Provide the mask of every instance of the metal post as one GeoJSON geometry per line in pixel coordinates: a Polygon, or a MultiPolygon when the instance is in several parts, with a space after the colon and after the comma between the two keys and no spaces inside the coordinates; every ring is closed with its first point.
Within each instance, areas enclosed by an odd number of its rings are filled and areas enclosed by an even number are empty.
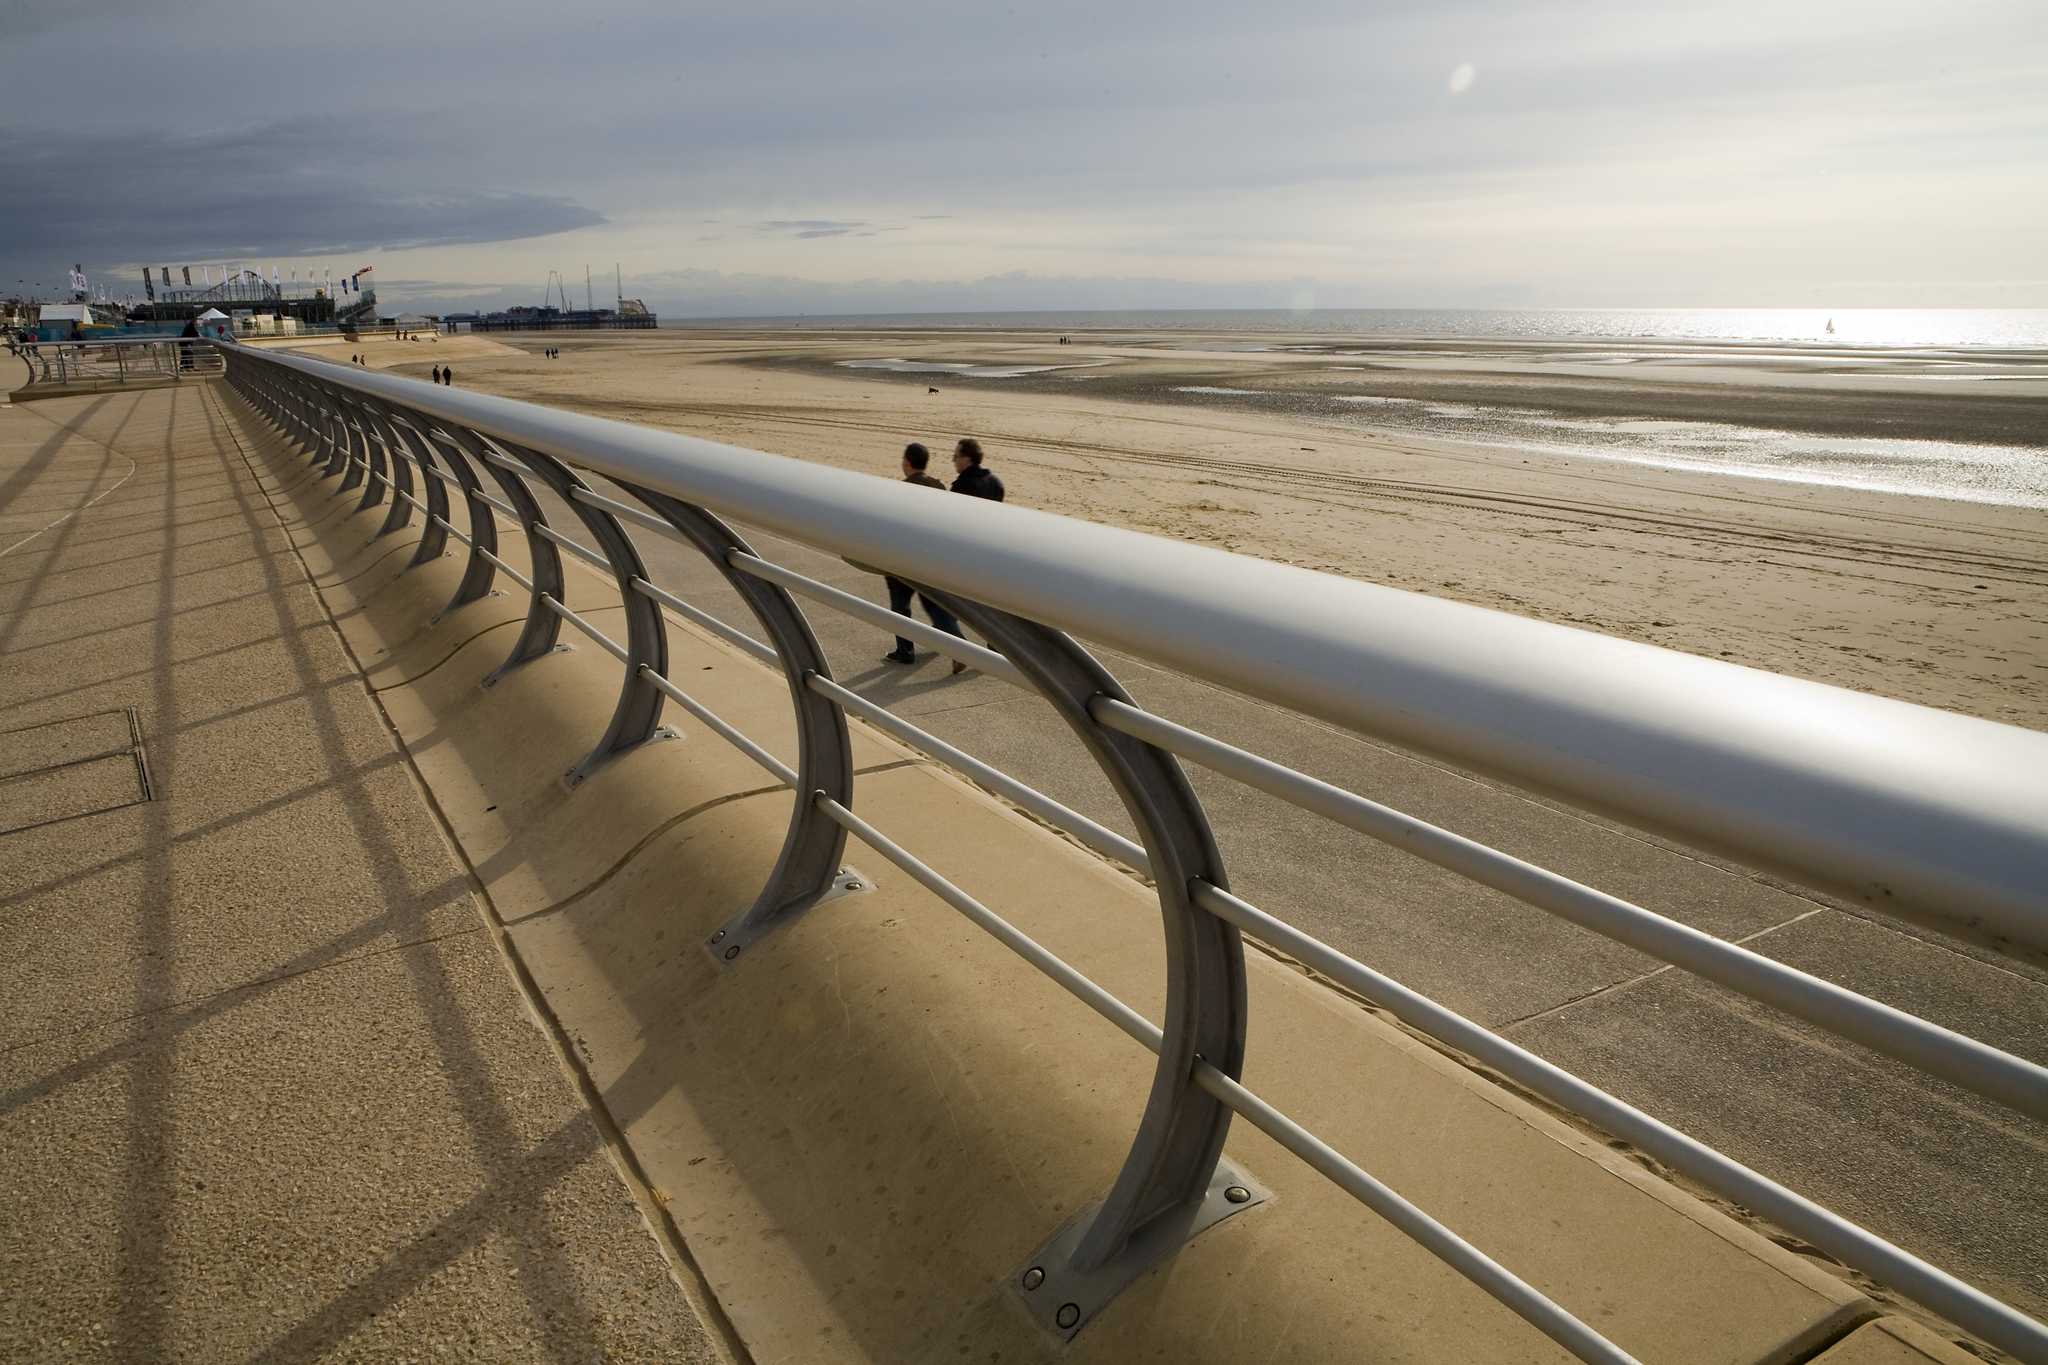
{"type": "Polygon", "coordinates": [[[809,675],[831,678],[829,665],[801,609],[783,588],[731,568],[730,555],[755,553],[730,526],[702,508],[644,488],[620,484],[704,553],[759,621],[780,658],[797,720],[797,784],[790,826],[770,877],[752,905],[711,935],[705,946],[716,962],[732,963],[754,942],[809,909],[867,880],[842,864],[846,831],[818,810],[816,798],[820,794],[850,809],[853,802],[853,763],[844,713],[805,685],[809,675]]]}
{"type": "Polygon", "coordinates": [[[429,441],[438,447],[453,476],[463,489],[469,516],[469,556],[464,576],[450,600],[434,618],[436,622],[457,608],[491,594],[497,567],[492,561],[498,550],[494,509],[482,498],[480,485],[468,458],[454,438],[438,427],[429,433],[429,441]]]}
{"type": "Polygon", "coordinates": [[[390,482],[386,456],[382,443],[375,438],[362,418],[359,406],[351,402],[346,419],[359,441],[362,454],[370,470],[364,482],[364,492],[355,510],[361,512],[382,502],[390,482]]]}
{"type": "Polygon", "coordinates": [[[1105,1198],[1068,1221],[1020,1267],[1012,1283],[1027,1308],[1046,1330],[1069,1339],[1130,1282],[1205,1228],[1267,1199],[1261,1187],[1220,1159],[1232,1112],[1192,1079],[1198,1059],[1234,1079],[1241,1073],[1246,1029],[1245,967],[1238,930],[1194,905],[1191,888],[1198,880],[1221,886],[1222,859],[1202,808],[1177,760],[1165,751],[1099,725],[1088,708],[1095,697],[1131,700],[1111,674],[1072,638],[1056,630],[969,600],[919,588],[983,636],[1021,671],[1074,731],[1118,793],[1145,848],[1162,912],[1167,986],[1161,1043],[1152,1088],[1130,1152],[1105,1198]]]}
{"type": "Polygon", "coordinates": [[[465,428],[451,428],[449,433],[461,449],[492,475],[519,518],[529,551],[531,599],[525,625],[508,658],[481,682],[484,688],[492,687],[514,668],[558,648],[561,618],[547,607],[544,597],[566,603],[562,560],[554,544],[534,530],[547,520],[520,476],[488,460],[486,440],[465,428]]]}
{"type": "Polygon", "coordinates": [[[448,517],[449,503],[443,482],[431,472],[436,467],[430,444],[420,433],[419,418],[403,409],[395,409],[379,404],[378,409],[381,424],[397,445],[421,471],[420,491],[427,509],[419,544],[408,566],[416,566],[441,557],[446,551],[447,532],[441,523],[448,517]]]}
{"type": "Polygon", "coordinates": [[[519,445],[500,444],[575,512],[592,535],[612,571],[619,591],[627,625],[627,670],[611,724],[595,748],[565,775],[564,782],[573,789],[606,760],[657,736],[665,696],[647,680],[645,669],[666,678],[668,659],[666,629],[658,605],[632,588],[634,582],[646,579],[646,569],[630,537],[611,514],[576,499],[575,492],[589,487],[565,464],[519,445]]]}
{"type": "Polygon", "coordinates": [[[359,443],[359,434],[348,420],[342,408],[338,394],[330,393],[330,422],[336,436],[334,461],[330,463],[330,473],[338,468],[342,478],[336,490],[337,495],[344,493],[362,483],[367,482],[364,477],[367,466],[366,443],[359,443]]]}
{"type": "MultiPolygon", "coordinates": [[[[384,454],[388,480],[393,491],[389,510],[384,521],[372,539],[378,539],[402,528],[409,523],[413,508],[408,496],[414,491],[411,463],[392,429],[376,406],[365,403],[360,410],[370,437],[384,454]]],[[[422,476],[428,482],[432,482],[430,477],[422,476]]]]}

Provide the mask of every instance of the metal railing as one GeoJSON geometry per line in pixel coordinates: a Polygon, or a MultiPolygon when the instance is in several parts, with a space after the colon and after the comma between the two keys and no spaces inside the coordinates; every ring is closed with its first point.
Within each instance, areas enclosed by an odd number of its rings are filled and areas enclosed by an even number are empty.
{"type": "Polygon", "coordinates": [[[182,381],[189,378],[218,375],[224,371],[221,350],[205,340],[179,337],[143,337],[71,342],[32,342],[16,352],[29,369],[28,386],[120,385],[135,382],[182,381]]]}
{"type": "Polygon", "coordinates": [[[801,796],[760,897],[705,944],[720,963],[741,964],[750,945],[835,892],[848,835],[863,842],[1158,1056],[1127,1161],[1103,1198],[1024,1260],[1011,1286],[1045,1329],[1068,1337],[1173,1245],[1264,1198],[1220,1153],[1233,1116],[1251,1123],[1581,1359],[1615,1363],[1629,1355],[1240,1083],[1248,1019],[1240,933],[1279,948],[1405,1021],[2002,1349],[2048,1362],[2048,1327],[1303,932],[1233,892],[1182,761],[1211,769],[2039,1120],[2048,1119],[2048,1069],[1143,710],[1075,637],[1080,636],[1295,711],[1465,766],[2024,957],[2048,951],[2048,735],[1062,517],[926,491],[804,462],[303,358],[224,346],[230,384],[366,510],[389,498],[380,536],[425,518],[414,565],[442,556],[451,537],[470,548],[450,609],[482,597],[501,572],[530,594],[523,630],[495,677],[546,655],[566,622],[621,662],[623,683],[609,728],[567,782],[654,735],[664,702],[676,702],[801,796]],[[1149,1021],[856,814],[847,715],[856,715],[1152,880],[1166,925],[1163,1018],[1149,1021]],[[835,682],[798,598],[908,637],[1049,701],[1113,784],[1139,836],[1129,840],[835,682]],[[668,676],[665,610],[716,634],[785,675],[799,730],[794,769],[721,719],[668,676]],[[984,649],[762,558],[721,518],[729,516],[916,585],[989,642],[984,649]],[[752,611],[765,638],[743,632],[651,582],[631,531],[670,537],[702,552],[752,611]],[[622,641],[567,605],[562,555],[584,559],[613,578],[626,610],[622,641]],[[531,483],[572,508],[589,545],[546,520],[531,483]],[[530,574],[499,558],[500,520],[525,534],[530,574]],[[607,478],[625,500],[590,487],[578,470],[607,478]]]}

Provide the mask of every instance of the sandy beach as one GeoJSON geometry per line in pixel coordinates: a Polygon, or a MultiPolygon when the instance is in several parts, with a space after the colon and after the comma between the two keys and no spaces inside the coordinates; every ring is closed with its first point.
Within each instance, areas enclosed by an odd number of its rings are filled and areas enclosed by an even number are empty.
{"type": "MultiPolygon", "coordinates": [[[[667,330],[649,334],[540,334],[361,344],[370,364],[416,374],[448,360],[467,387],[891,476],[903,441],[922,440],[942,457],[956,437],[978,436],[1016,502],[2036,728],[2048,727],[2048,510],[1674,468],[1419,432],[1270,398],[1259,389],[1329,387],[1332,340],[1302,340],[1313,351],[1230,350],[1275,338],[1144,338],[1133,344],[1024,335],[667,330]],[[875,359],[998,370],[1070,366],[988,379],[953,371],[846,367],[875,359]],[[1251,390],[1250,395],[1181,392],[1182,388],[1251,390]]],[[[1591,402],[1611,416],[1671,419],[1675,401],[1690,418],[1784,428],[1790,415],[1837,434],[1901,429],[1978,442],[2048,432],[2048,370],[2039,357],[1900,355],[1885,362],[1757,349],[1751,356],[1660,345],[1614,378],[1616,346],[1560,358],[1557,349],[1414,344],[1396,365],[1341,376],[1422,402],[1538,403],[1554,414],[1591,402]],[[2001,376],[1956,396],[1960,366],[2001,376]]]]}

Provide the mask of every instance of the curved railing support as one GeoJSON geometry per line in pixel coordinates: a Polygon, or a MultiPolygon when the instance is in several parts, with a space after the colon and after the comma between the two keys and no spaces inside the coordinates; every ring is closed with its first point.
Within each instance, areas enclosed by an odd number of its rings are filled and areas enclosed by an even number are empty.
{"type": "Polygon", "coordinates": [[[368,445],[355,423],[351,421],[337,398],[332,413],[332,423],[336,433],[336,451],[334,461],[330,463],[330,473],[338,468],[342,478],[336,489],[337,497],[362,484],[367,484],[364,497],[357,510],[367,507],[374,500],[370,495],[375,489],[375,481],[364,477],[371,467],[368,445]]]}
{"type": "Polygon", "coordinates": [[[591,534],[616,579],[627,626],[625,675],[612,721],[596,747],[563,777],[567,787],[576,787],[600,765],[628,749],[658,737],[665,695],[648,680],[648,673],[666,677],[668,659],[666,628],[657,603],[634,590],[633,583],[646,580],[647,570],[631,538],[611,514],[577,499],[576,490],[591,491],[581,478],[560,461],[521,446],[506,444],[502,447],[571,508],[591,534]]]}
{"type": "Polygon", "coordinates": [[[345,420],[359,444],[362,456],[368,467],[363,494],[354,511],[361,512],[382,502],[389,486],[388,460],[382,442],[375,437],[365,420],[360,405],[351,400],[345,420]]]}
{"type": "Polygon", "coordinates": [[[498,547],[494,509],[481,495],[481,487],[469,459],[455,439],[442,428],[434,427],[426,434],[429,444],[437,447],[452,476],[462,488],[469,515],[469,553],[464,577],[447,604],[434,616],[435,623],[461,606],[491,594],[496,572],[493,557],[497,555],[498,547]]]}
{"type": "Polygon", "coordinates": [[[441,557],[446,551],[448,533],[444,526],[450,508],[445,486],[433,472],[437,467],[429,442],[422,434],[418,418],[404,409],[380,408],[383,422],[413,464],[419,467],[421,474],[420,493],[424,499],[426,510],[420,540],[408,567],[414,567],[441,557]]]}
{"type": "MultiPolygon", "coordinates": [[[[378,539],[401,529],[409,523],[413,510],[411,496],[414,492],[411,461],[382,409],[364,404],[363,418],[369,437],[383,454],[387,481],[391,493],[390,506],[384,521],[371,539],[378,539]]],[[[427,483],[433,480],[422,476],[427,483]]]]}
{"type": "Polygon", "coordinates": [[[798,745],[794,807],[784,843],[765,886],[752,905],[715,931],[706,941],[706,950],[719,963],[735,962],[754,942],[826,900],[871,885],[867,878],[843,865],[846,831],[817,808],[820,795],[852,808],[854,776],[850,737],[843,712],[805,685],[809,675],[831,677],[829,664],[801,609],[783,588],[732,568],[733,554],[752,556],[754,551],[731,527],[709,511],[659,493],[624,483],[619,486],[649,507],[707,557],[762,625],[781,663],[795,713],[798,745]]]}
{"type": "Polygon", "coordinates": [[[460,449],[491,474],[521,523],[529,553],[530,606],[522,631],[507,659],[482,680],[481,686],[488,689],[519,666],[563,646],[558,646],[561,618],[547,606],[547,598],[564,603],[564,574],[560,555],[553,543],[534,529],[546,524],[545,516],[521,477],[492,462],[485,440],[466,429],[454,428],[449,433],[460,449]]]}
{"type": "Polygon", "coordinates": [[[1232,1111],[1194,1083],[1194,1068],[1202,1060],[1235,1080],[1241,1073],[1245,1042],[1246,992],[1243,949],[1237,929],[1197,907],[1191,897],[1196,881],[1224,887],[1222,860],[1205,814],[1177,759],[1159,748],[1099,725],[1088,707],[1101,696],[1130,703],[1129,695],[1090,653],[1065,633],[971,601],[922,588],[1014,664],[1073,730],[1121,799],[1147,854],[1164,922],[1166,995],[1158,1062],[1143,1117],[1123,1166],[1102,1202],[1075,1215],[1021,1266],[1013,1283],[1028,1310],[1049,1330],[1069,1338],[1130,1282],[1206,1227],[1267,1200],[1262,1188],[1221,1161],[1232,1111]]]}

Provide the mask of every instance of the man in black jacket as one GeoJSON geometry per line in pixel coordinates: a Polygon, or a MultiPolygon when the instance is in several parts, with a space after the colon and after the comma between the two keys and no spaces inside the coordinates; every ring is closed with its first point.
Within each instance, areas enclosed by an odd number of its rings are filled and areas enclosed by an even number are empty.
{"type": "MultiPolygon", "coordinates": [[[[963,638],[957,619],[948,611],[901,580],[885,575],[892,612],[908,617],[912,615],[911,606],[914,595],[921,601],[934,627],[944,632],[963,638]]],[[[923,444],[913,442],[904,449],[901,465],[904,482],[942,490],[944,485],[926,472],[930,454],[923,444]]],[[[913,642],[898,635],[893,650],[883,656],[884,661],[910,665],[916,661],[913,642]]],[[[952,669],[955,674],[965,671],[966,665],[956,659],[952,669]]]]}
{"type": "Polygon", "coordinates": [[[957,476],[951,487],[951,491],[1001,502],[1004,498],[1005,491],[1001,480],[983,466],[984,454],[977,440],[967,437],[957,443],[953,459],[957,476]]]}

